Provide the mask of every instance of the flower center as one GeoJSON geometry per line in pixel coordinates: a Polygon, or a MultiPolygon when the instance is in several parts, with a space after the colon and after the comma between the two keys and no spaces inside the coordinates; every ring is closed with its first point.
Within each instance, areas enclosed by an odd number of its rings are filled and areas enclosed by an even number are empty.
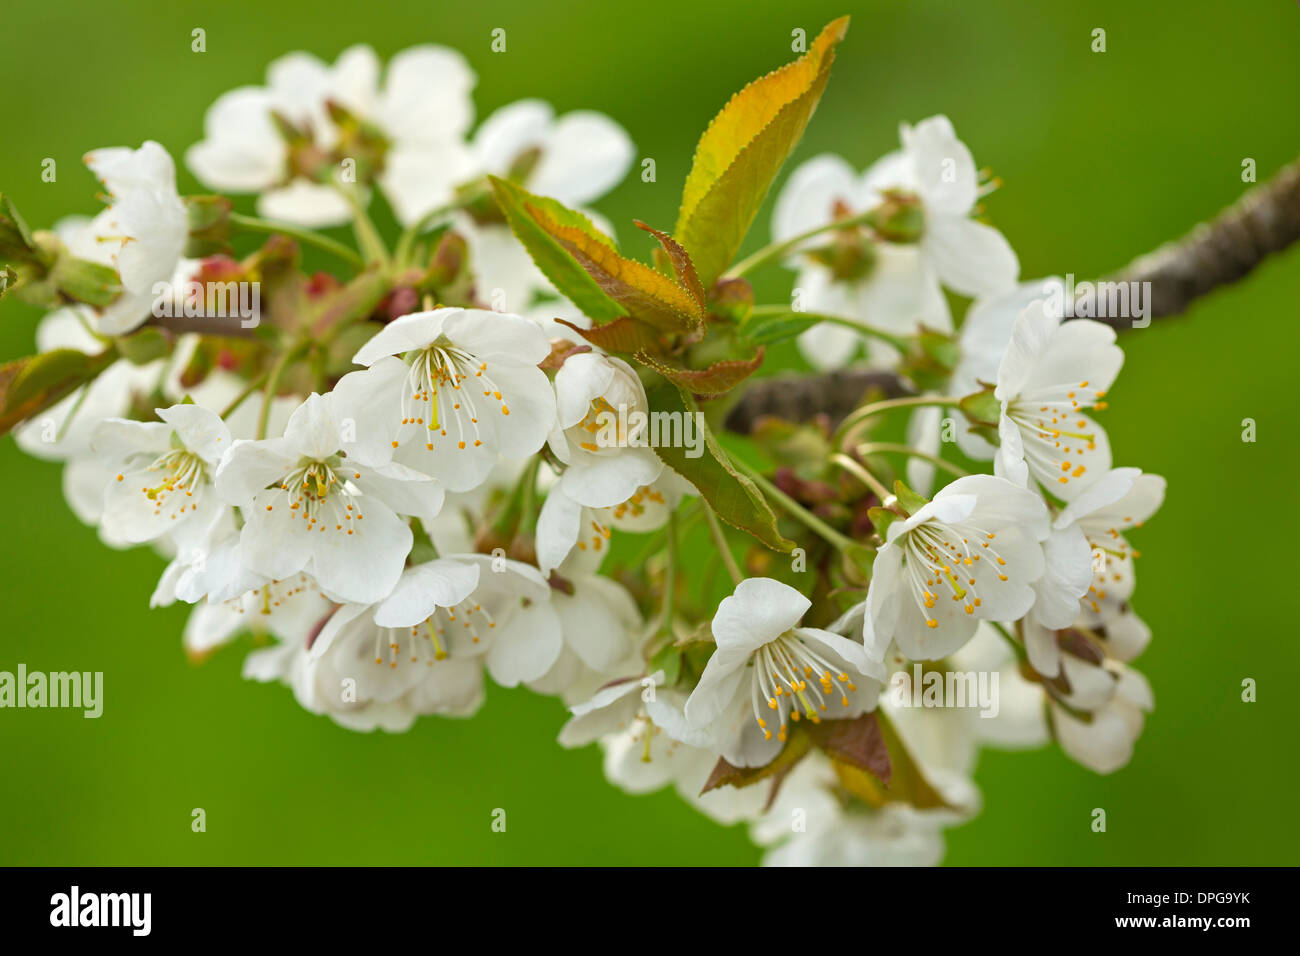
{"type": "MultiPolygon", "coordinates": [[[[283,479],[279,486],[286,494],[291,519],[300,518],[307,523],[307,530],[324,532],[331,528],[337,532],[353,536],[356,523],[364,519],[358,503],[358,496],[348,487],[346,477],[341,480],[336,468],[329,463],[315,460],[304,460],[298,468],[283,479]]],[[[267,511],[272,510],[273,505],[267,505],[267,511]]],[[[358,473],[353,473],[353,477],[360,477],[358,473]]]]}
{"type": "Polygon", "coordinates": [[[628,443],[628,432],[626,420],[620,418],[616,410],[603,395],[590,401],[588,411],[582,421],[571,427],[570,432],[579,446],[589,452],[598,453],[604,449],[625,447],[628,443]]]}
{"type": "MultiPolygon", "coordinates": [[[[441,340],[416,354],[410,365],[400,410],[402,426],[423,426],[423,441],[426,451],[434,451],[434,439],[446,437],[455,441],[458,450],[482,445],[478,403],[484,399],[498,403],[501,414],[509,416],[510,412],[498,384],[493,381],[487,362],[441,340]],[[475,392],[482,389],[482,400],[475,392]]],[[[399,447],[400,441],[393,440],[393,447],[399,447]]]]}
{"type": "Polygon", "coordinates": [[[472,599],[468,599],[450,608],[440,607],[425,621],[408,629],[382,628],[377,630],[375,646],[375,664],[395,669],[407,661],[432,667],[434,662],[446,659],[453,653],[453,644],[460,644],[465,637],[469,637],[471,646],[478,645],[497,625],[491,614],[472,599]]]}
{"type": "MultiPolygon", "coordinates": [[[[196,508],[196,504],[191,500],[207,481],[206,466],[198,456],[184,448],[170,450],[153,461],[148,467],[148,471],[158,473],[160,480],[155,486],[141,486],[141,491],[155,506],[154,515],[170,510],[172,520],[196,508]]],[[[119,473],[115,479],[121,483],[126,477],[119,473]]]]}
{"type": "Polygon", "coordinates": [[[849,707],[849,693],[857,690],[847,673],[829,663],[792,629],[759,648],[753,656],[752,700],[755,719],[766,739],[771,739],[772,733],[763,714],[764,710],[775,711],[778,724],[777,737],[783,743],[787,737],[787,716],[796,722],[805,717],[814,723],[820,723],[822,713],[828,710],[827,700],[838,694],[841,706],[849,707]]]}
{"type": "Polygon", "coordinates": [[[949,525],[926,522],[908,532],[903,547],[903,564],[914,599],[923,610],[928,628],[938,628],[939,621],[932,613],[938,600],[938,591],[949,594],[953,602],[962,603],[965,614],[970,615],[982,605],[977,578],[980,567],[988,567],[991,573],[985,573],[986,583],[1008,581],[1008,563],[991,543],[997,535],[968,523],[949,525]],[[985,557],[992,559],[992,563],[978,564],[985,557]]]}
{"type": "Polygon", "coordinates": [[[1096,433],[1085,431],[1090,425],[1086,419],[1077,417],[1082,409],[1089,408],[1104,410],[1108,403],[1099,400],[1107,393],[1090,387],[1087,380],[1075,386],[1062,385],[1035,392],[1032,398],[1022,397],[1008,403],[1007,414],[1027,438],[1024,447],[1025,458],[1043,472],[1057,474],[1059,484],[1066,485],[1073,479],[1083,478],[1087,467],[1071,460],[1071,456],[1079,456],[1096,449],[1096,433]]]}
{"type": "Polygon", "coordinates": [[[616,521],[631,518],[640,518],[647,512],[647,502],[661,506],[666,504],[664,496],[651,486],[642,486],[625,501],[607,510],[612,520],[616,521]]]}

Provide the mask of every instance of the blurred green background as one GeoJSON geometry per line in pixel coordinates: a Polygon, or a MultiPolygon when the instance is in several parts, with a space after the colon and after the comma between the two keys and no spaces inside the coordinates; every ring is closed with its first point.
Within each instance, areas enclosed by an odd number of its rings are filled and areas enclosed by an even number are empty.
{"type": "MultiPolygon", "coordinates": [[[[1023,275],[1096,276],[1180,234],[1242,193],[1241,160],[1254,158],[1261,182],[1300,149],[1300,14],[1295,3],[1147,2],[798,2],[504,3],[229,2],[222,4],[9,0],[0,19],[0,184],[35,227],[94,208],[95,183],[79,164],[86,149],[158,139],[178,157],[200,136],[203,111],[226,88],[259,81],[273,57],[300,48],[331,59],[349,43],[370,42],[384,57],[412,43],[436,42],[462,49],[478,70],[478,116],[523,96],[610,113],[657,164],[656,184],[633,176],[599,206],[627,237],[633,216],[670,228],[695,139],[713,114],[746,81],[790,59],[790,31],[854,14],[826,95],[795,160],[833,149],[861,167],[896,145],[897,123],[946,111],[978,160],[1006,180],[987,208],[1020,254],[1023,275]],[[490,30],[507,29],[507,53],[490,53],[490,30]],[[42,158],[58,160],[58,183],[40,181],[42,158]],[[193,28],[207,29],[207,53],[190,52],[193,28]],[[1091,30],[1107,30],[1107,53],[1091,53],[1091,30]]],[[[468,863],[473,864],[750,864],[760,857],[740,828],[721,829],[670,794],[627,797],[603,782],[598,749],[564,752],[552,742],[564,715],[556,700],[495,689],[474,721],[422,719],[408,735],[357,735],[301,710],[287,689],[242,682],[239,647],[193,667],[180,650],[185,607],[150,612],[146,602],[163,563],[148,551],[110,552],[63,504],[57,466],[32,460],[0,440],[4,509],[0,555],[0,669],[105,671],[105,715],[93,722],[72,711],[0,710],[0,864],[468,863]],[[206,808],[207,833],[190,832],[193,807],[206,808]],[[490,830],[495,807],[507,809],[507,833],[490,830]]],[[[1169,476],[1169,499],[1136,540],[1144,554],[1136,605],[1156,634],[1140,663],[1158,702],[1128,768],[1103,779],[1054,751],[984,754],[978,774],[987,809],[949,837],[949,864],[1298,864],[1300,855],[1294,815],[1296,698],[1286,683],[1300,667],[1285,548],[1294,475],[1295,368],[1300,249],[1293,249],[1186,315],[1123,336],[1127,359],[1106,419],[1118,460],[1169,476]],[[1090,831],[1092,807],[1108,810],[1108,833],[1090,831]],[[1240,701],[1244,677],[1258,681],[1258,703],[1240,701]],[[1257,421],[1258,442],[1241,442],[1242,419],[1257,421]]],[[[8,299],[0,309],[0,360],[31,352],[36,312],[8,299]]],[[[789,276],[774,272],[759,287],[775,302],[788,294],[789,276]]],[[[766,239],[767,210],[749,247],[766,239]]]]}

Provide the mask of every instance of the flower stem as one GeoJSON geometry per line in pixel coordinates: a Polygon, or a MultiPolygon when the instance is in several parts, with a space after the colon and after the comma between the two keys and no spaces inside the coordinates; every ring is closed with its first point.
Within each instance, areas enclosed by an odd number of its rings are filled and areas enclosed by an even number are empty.
{"type": "Polygon", "coordinates": [[[751,318],[772,315],[787,315],[811,319],[848,328],[865,337],[872,338],[882,341],[903,352],[907,351],[909,344],[906,338],[877,328],[852,318],[816,312],[797,311],[785,306],[774,305],[755,307],[751,312],[751,318]]]}
{"type": "Polygon", "coordinates": [[[234,412],[249,396],[260,388],[266,381],[270,370],[262,373],[250,381],[246,386],[220,413],[220,417],[224,419],[234,412]]]}
{"type": "Polygon", "coordinates": [[[861,464],[848,456],[841,453],[835,453],[830,456],[830,463],[837,465],[857,478],[870,488],[877,496],[882,505],[892,494],[882,483],[861,464]]]}
{"type": "Polygon", "coordinates": [[[355,251],[342,243],[314,231],[294,225],[232,213],[229,222],[248,232],[267,234],[283,234],[302,242],[332,253],[359,269],[364,267],[364,262],[355,251]]]}
{"type": "Polygon", "coordinates": [[[335,186],[348,204],[352,212],[354,232],[367,263],[378,263],[383,269],[388,269],[391,263],[387,249],[380,234],[361,201],[358,191],[353,187],[335,182],[335,186]]]}
{"type": "Polygon", "coordinates": [[[677,557],[677,517],[675,511],[669,513],[667,525],[665,577],[660,626],[671,635],[674,610],[677,557]]]}
{"type": "Polygon", "coordinates": [[[782,241],[769,244],[734,265],[723,276],[728,279],[738,278],[772,261],[783,257],[805,240],[827,232],[840,230],[858,225],[868,225],[874,222],[876,211],[871,210],[854,216],[829,222],[782,241]]]}
{"type": "Polygon", "coordinates": [[[937,456],[902,444],[882,442],[862,444],[855,450],[861,456],[877,453],[897,453],[924,460],[958,477],[969,476],[969,472],[962,468],[937,456]]]}
{"type": "Polygon", "coordinates": [[[426,213],[415,222],[406,228],[400,237],[394,251],[394,261],[400,266],[412,265],[409,260],[415,244],[420,234],[436,221],[453,213],[460,207],[456,203],[438,207],[426,213]]]}
{"type": "Polygon", "coordinates": [[[884,412],[903,407],[933,406],[956,407],[960,402],[960,398],[931,395],[922,395],[891,399],[873,403],[859,407],[849,414],[839,426],[833,438],[842,448],[854,444],[850,439],[861,425],[874,416],[884,412]]]}
{"type": "Polygon", "coordinates": [[[713,539],[725,566],[734,584],[739,585],[744,578],[726,540],[725,533],[716,514],[710,506],[705,502],[703,508],[713,539]]]}
{"type": "Polygon", "coordinates": [[[311,341],[307,340],[298,343],[286,350],[273,367],[267,377],[256,436],[259,440],[265,438],[268,426],[271,408],[281,377],[291,362],[309,347],[311,341]]]}
{"type": "Polygon", "coordinates": [[[540,456],[534,456],[529,462],[520,478],[520,485],[522,492],[519,527],[521,531],[533,532],[535,526],[537,511],[537,497],[536,493],[538,472],[542,460],[540,456]]]}
{"type": "Polygon", "coordinates": [[[790,514],[833,546],[844,551],[861,547],[845,535],[831,527],[773,484],[757,470],[740,459],[733,458],[731,463],[754,481],[765,494],[774,499],[790,514]]]}

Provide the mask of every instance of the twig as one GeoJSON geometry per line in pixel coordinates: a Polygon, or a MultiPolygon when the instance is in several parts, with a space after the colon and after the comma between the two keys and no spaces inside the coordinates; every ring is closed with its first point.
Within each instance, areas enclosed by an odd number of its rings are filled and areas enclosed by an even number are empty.
{"type": "MultiPolygon", "coordinates": [[[[1151,318],[1161,318],[1184,313],[1198,298],[1247,275],[1266,258],[1300,240],[1300,159],[1286,166],[1267,182],[1256,186],[1211,221],[1199,225],[1183,237],[1138,258],[1107,280],[1114,282],[1150,282],[1151,318]]],[[[868,388],[879,388],[888,398],[911,394],[910,384],[890,372],[844,370],[816,376],[791,376],[755,381],[727,415],[726,429],[748,435],[759,418],[770,415],[793,421],[804,421],[824,412],[835,425],[856,407],[868,388]]],[[[1122,331],[1134,327],[1129,316],[1098,319],[1122,331]]]]}

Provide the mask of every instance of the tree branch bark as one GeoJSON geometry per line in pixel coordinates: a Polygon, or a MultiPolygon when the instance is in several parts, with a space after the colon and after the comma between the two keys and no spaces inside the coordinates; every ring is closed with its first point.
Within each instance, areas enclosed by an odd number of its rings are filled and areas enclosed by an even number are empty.
{"type": "MultiPolygon", "coordinates": [[[[1300,159],[1286,166],[1267,182],[1252,188],[1210,222],[1199,224],[1184,236],[1138,258],[1105,281],[1150,283],[1151,319],[1182,314],[1200,297],[1243,278],[1268,257],[1300,240],[1300,159]]],[[[855,407],[869,388],[878,387],[888,398],[912,392],[910,384],[891,372],[844,370],[812,376],[786,375],[754,382],[726,416],[726,429],[748,435],[758,419],[769,414],[799,422],[824,412],[836,423],[855,407]]],[[[1131,317],[1123,316],[1096,319],[1122,331],[1133,327],[1131,317]]]]}

